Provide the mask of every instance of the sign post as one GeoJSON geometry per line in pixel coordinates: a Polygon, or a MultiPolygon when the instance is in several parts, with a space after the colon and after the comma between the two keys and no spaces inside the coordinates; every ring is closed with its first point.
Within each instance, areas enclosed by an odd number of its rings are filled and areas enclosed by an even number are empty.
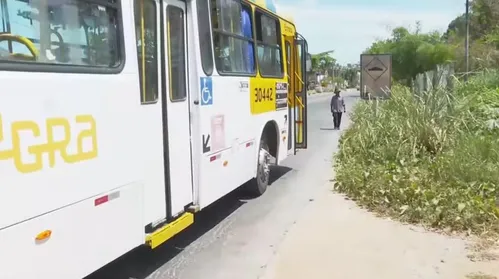
{"type": "Polygon", "coordinates": [[[360,79],[360,96],[364,99],[385,99],[390,98],[391,94],[392,63],[392,58],[391,54],[361,54],[360,61],[361,70],[360,79]]]}

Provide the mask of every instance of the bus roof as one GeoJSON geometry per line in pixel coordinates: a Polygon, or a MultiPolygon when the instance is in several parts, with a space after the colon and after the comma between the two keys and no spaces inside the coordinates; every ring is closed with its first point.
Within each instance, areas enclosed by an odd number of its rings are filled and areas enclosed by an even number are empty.
{"type": "Polygon", "coordinates": [[[251,2],[259,7],[264,9],[276,15],[289,22],[294,24],[294,20],[292,16],[281,12],[279,11],[277,6],[274,0],[249,0],[247,1],[251,2]]]}

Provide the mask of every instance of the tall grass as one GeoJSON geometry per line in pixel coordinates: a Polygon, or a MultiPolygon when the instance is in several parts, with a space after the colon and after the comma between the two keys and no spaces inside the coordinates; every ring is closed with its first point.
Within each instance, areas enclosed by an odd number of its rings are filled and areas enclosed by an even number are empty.
{"type": "Polygon", "coordinates": [[[406,87],[394,86],[391,100],[361,102],[353,109],[352,124],[340,138],[340,151],[335,156],[336,178],[335,188],[339,191],[345,193],[362,205],[381,213],[389,215],[411,223],[422,223],[429,226],[457,230],[467,230],[477,234],[492,230],[499,232],[499,211],[496,204],[499,193],[499,71],[487,71],[475,76],[467,84],[457,84],[454,91],[438,90],[415,96],[406,87]]]}

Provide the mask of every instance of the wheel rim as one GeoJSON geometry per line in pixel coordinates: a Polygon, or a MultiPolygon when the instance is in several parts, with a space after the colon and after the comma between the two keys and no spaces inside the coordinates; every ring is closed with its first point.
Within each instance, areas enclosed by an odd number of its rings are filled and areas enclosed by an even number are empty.
{"type": "Polygon", "coordinates": [[[261,148],[259,152],[258,177],[259,181],[263,184],[267,184],[269,180],[270,168],[270,163],[269,165],[270,159],[270,154],[263,148],[261,148]]]}

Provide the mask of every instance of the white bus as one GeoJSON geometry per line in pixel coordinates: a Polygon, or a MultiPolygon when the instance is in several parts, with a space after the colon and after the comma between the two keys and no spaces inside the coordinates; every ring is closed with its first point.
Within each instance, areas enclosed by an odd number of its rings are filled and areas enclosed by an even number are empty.
{"type": "Polygon", "coordinates": [[[256,195],[263,195],[269,182],[269,163],[277,164],[300,148],[307,148],[306,107],[307,41],[297,33],[293,23],[277,15],[274,5],[270,1],[222,0],[0,0],[0,279],[67,279],[84,277],[138,246],[145,245],[155,248],[193,223],[195,213],[243,184],[256,195]]]}

